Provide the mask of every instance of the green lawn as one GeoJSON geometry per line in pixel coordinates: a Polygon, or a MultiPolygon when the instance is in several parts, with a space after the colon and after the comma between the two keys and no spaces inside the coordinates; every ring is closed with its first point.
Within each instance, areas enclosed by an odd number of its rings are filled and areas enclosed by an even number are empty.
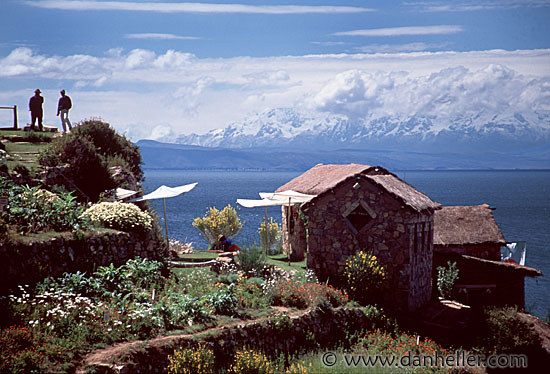
{"type": "MultiPolygon", "coordinates": [[[[292,262],[288,266],[288,261],[286,256],[282,254],[278,255],[270,256],[267,257],[267,263],[278,267],[288,272],[293,270],[299,273],[304,273],[306,270],[306,258],[302,261],[298,262],[292,262]]],[[[203,251],[196,251],[191,254],[185,254],[180,256],[181,259],[213,259],[217,257],[217,253],[213,252],[203,251]]]]}

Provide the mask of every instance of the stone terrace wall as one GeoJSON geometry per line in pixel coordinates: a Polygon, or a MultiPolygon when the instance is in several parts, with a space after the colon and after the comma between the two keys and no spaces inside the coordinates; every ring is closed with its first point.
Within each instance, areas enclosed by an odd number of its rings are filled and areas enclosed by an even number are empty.
{"type": "Polygon", "coordinates": [[[57,277],[66,272],[73,272],[80,271],[90,274],[98,267],[113,264],[118,267],[133,257],[139,257],[159,260],[163,259],[164,244],[154,241],[150,235],[142,237],[124,232],[114,231],[107,232],[89,232],[80,240],[74,239],[71,234],[64,235],[45,241],[32,241],[28,243],[8,243],[0,244],[0,294],[5,294],[18,285],[29,284],[34,284],[49,276],[57,277]]]}
{"type": "Polygon", "coordinates": [[[433,247],[433,214],[420,214],[403,205],[395,198],[368,180],[363,178],[359,180],[353,179],[315,201],[315,205],[307,207],[305,213],[309,216],[308,267],[314,270],[321,281],[328,279],[332,283],[342,282],[341,277],[345,267],[346,259],[360,250],[372,250],[386,268],[388,275],[383,291],[386,302],[394,308],[413,311],[430,300],[431,292],[431,274],[433,247]],[[362,199],[376,215],[366,228],[357,233],[350,228],[343,215],[348,208],[362,199]],[[352,187],[359,181],[359,188],[352,187]]]}
{"type": "Polygon", "coordinates": [[[134,342],[124,349],[115,350],[112,357],[102,357],[102,363],[94,362],[84,362],[92,367],[83,367],[77,372],[82,372],[93,369],[97,372],[108,373],[158,373],[165,372],[168,364],[168,358],[177,348],[194,346],[199,342],[205,343],[213,349],[217,364],[224,362],[230,362],[238,349],[244,347],[260,350],[269,356],[274,357],[281,353],[296,353],[306,349],[325,348],[333,347],[346,338],[346,334],[373,328],[372,322],[361,309],[350,308],[320,309],[309,311],[299,317],[292,317],[292,324],[284,328],[280,328],[270,320],[221,328],[209,333],[197,334],[192,337],[188,336],[168,336],[143,342],[134,342]]]}

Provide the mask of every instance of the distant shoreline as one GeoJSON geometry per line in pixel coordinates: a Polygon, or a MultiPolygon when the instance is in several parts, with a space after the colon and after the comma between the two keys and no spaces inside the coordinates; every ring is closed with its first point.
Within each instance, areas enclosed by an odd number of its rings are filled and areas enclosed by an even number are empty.
{"type": "MultiPolygon", "coordinates": [[[[255,168],[160,168],[141,166],[144,171],[150,170],[159,171],[165,170],[168,171],[220,171],[233,172],[231,171],[240,172],[300,172],[305,170],[298,168],[281,169],[255,168]]],[[[520,172],[535,171],[550,171],[548,168],[542,169],[535,169],[531,168],[527,169],[457,169],[452,168],[446,169],[439,168],[437,169],[396,169],[391,171],[400,172],[407,172],[412,171],[416,172],[420,171],[425,172],[433,172],[454,171],[458,172],[462,171],[473,172],[491,172],[514,171],[520,172]]]]}

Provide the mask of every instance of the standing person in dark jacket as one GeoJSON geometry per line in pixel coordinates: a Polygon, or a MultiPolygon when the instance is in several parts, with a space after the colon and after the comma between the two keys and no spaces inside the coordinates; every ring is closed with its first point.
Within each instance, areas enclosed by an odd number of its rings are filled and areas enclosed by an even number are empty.
{"type": "Polygon", "coordinates": [[[68,113],[72,106],[71,98],[65,94],[65,90],[60,90],[61,97],[58,103],[57,116],[61,115],[61,121],[63,128],[64,132],[67,132],[67,124],[70,130],[72,130],[72,126],[70,121],[68,117],[68,113]]]}
{"type": "Polygon", "coordinates": [[[31,128],[34,132],[35,128],[34,123],[38,120],[39,131],[43,131],[43,126],[42,122],[43,116],[43,110],[42,106],[44,102],[44,98],[39,94],[41,93],[40,89],[35,89],[35,95],[30,98],[29,105],[29,109],[31,113],[31,128]]]}

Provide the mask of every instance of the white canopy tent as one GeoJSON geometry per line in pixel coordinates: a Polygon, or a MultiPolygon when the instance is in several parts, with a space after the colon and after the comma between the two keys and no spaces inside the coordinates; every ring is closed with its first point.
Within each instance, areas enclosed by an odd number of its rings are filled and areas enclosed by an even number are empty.
{"type": "Polygon", "coordinates": [[[117,200],[123,200],[132,196],[138,193],[138,191],[135,191],[122,188],[117,188],[115,192],[116,201],[117,200]]]}
{"type": "MultiPolygon", "coordinates": [[[[265,207],[265,219],[266,251],[267,255],[267,206],[285,206],[289,207],[288,218],[290,215],[290,206],[301,204],[308,202],[317,195],[312,195],[304,194],[290,190],[286,191],[266,193],[261,191],[259,194],[262,200],[237,199],[237,203],[242,206],[248,208],[261,207],[265,207]]],[[[289,226],[288,230],[289,240],[288,260],[290,264],[290,219],[287,220],[289,226]]]]}
{"type": "Polygon", "coordinates": [[[139,198],[134,199],[129,202],[136,202],[140,201],[158,199],[163,198],[164,215],[165,227],[167,244],[169,247],[169,241],[167,225],[166,204],[166,198],[176,197],[181,194],[191,191],[198,183],[194,183],[175,187],[170,187],[163,185],[158,188],[154,191],[139,198]]]}

